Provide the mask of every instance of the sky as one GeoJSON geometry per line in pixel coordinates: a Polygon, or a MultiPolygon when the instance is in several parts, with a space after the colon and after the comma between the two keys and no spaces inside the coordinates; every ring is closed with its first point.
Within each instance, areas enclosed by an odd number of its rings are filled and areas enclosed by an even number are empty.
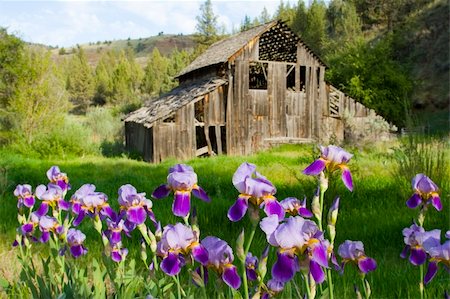
{"type": "MultiPolygon", "coordinates": [[[[0,27],[7,28],[8,32],[13,34],[28,42],[38,43],[51,46],[67,47],[92,42],[110,40],[143,38],[156,35],[161,32],[165,34],[191,34],[195,32],[196,18],[200,13],[200,5],[206,1],[180,0],[144,0],[122,1],[103,0],[97,1],[86,0],[82,1],[57,0],[49,1],[8,1],[0,0],[0,27]]],[[[238,28],[245,16],[258,17],[266,6],[270,16],[274,14],[281,0],[212,0],[213,10],[218,17],[218,24],[226,28],[227,32],[231,32],[233,28],[238,28]]],[[[284,3],[296,4],[297,0],[283,0],[284,3]]]]}

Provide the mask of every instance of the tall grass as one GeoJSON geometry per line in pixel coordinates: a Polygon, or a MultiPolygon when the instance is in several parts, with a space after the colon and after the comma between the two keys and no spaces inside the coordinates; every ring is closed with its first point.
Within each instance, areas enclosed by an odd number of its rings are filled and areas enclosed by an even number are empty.
{"type": "Polygon", "coordinates": [[[442,188],[448,188],[450,168],[449,151],[449,141],[441,137],[413,133],[400,139],[400,145],[394,149],[394,158],[396,162],[396,167],[394,173],[395,177],[403,184],[403,187],[406,191],[410,186],[411,178],[418,173],[423,173],[432,179],[436,184],[442,188]]]}
{"type": "MultiPolygon", "coordinates": [[[[337,228],[336,245],[347,239],[363,241],[366,253],[377,260],[378,269],[368,275],[374,298],[418,298],[417,285],[418,269],[399,257],[403,244],[402,228],[409,226],[415,213],[404,205],[407,198],[399,186],[399,180],[392,170],[397,166],[396,160],[388,159],[388,154],[373,147],[368,151],[362,149],[353,151],[354,156],[349,164],[354,176],[355,189],[352,194],[338,181],[326,200],[331,201],[334,193],[342,196],[337,228]]],[[[242,162],[247,161],[257,165],[260,172],[271,180],[277,188],[277,198],[281,200],[289,196],[301,197],[308,196],[308,208],[316,185],[315,179],[301,174],[302,170],[312,161],[315,145],[288,145],[246,157],[217,156],[210,158],[198,158],[183,162],[192,166],[198,175],[199,184],[206,190],[213,200],[209,204],[193,198],[191,203],[198,209],[198,220],[202,238],[214,235],[227,241],[234,248],[236,239],[243,227],[251,227],[247,217],[236,223],[231,223],[226,216],[227,211],[238,195],[231,182],[232,174],[242,162]]],[[[73,159],[38,159],[0,150],[0,169],[7,169],[6,193],[0,195],[0,234],[3,245],[0,249],[0,273],[7,271],[12,262],[10,256],[1,251],[8,247],[14,238],[16,222],[16,200],[12,194],[15,184],[28,183],[35,186],[46,181],[45,173],[50,166],[57,165],[68,174],[72,188],[68,197],[84,183],[92,183],[97,186],[97,190],[106,193],[113,207],[117,209],[117,191],[120,186],[127,183],[134,185],[139,192],[146,192],[148,196],[156,187],[165,182],[168,168],[179,161],[173,160],[157,165],[120,158],[85,157],[73,159]]],[[[441,214],[431,209],[427,217],[426,229],[438,228],[444,231],[449,229],[450,203],[447,199],[449,185],[443,184],[441,192],[444,208],[441,214]]],[[[344,276],[334,275],[336,298],[355,298],[353,282],[359,280],[357,272],[348,267],[344,276]]],[[[162,200],[153,200],[155,216],[165,225],[179,220],[171,214],[172,199],[167,198],[162,200]]],[[[440,298],[450,283],[450,278],[442,268],[427,289],[428,298],[440,298]]],[[[88,264],[92,256],[100,255],[102,244],[95,231],[90,231],[82,224],[81,228],[87,235],[89,254],[83,258],[88,264]]],[[[258,229],[250,250],[255,255],[260,255],[267,242],[263,233],[258,229]]],[[[138,258],[140,242],[137,234],[126,240],[125,246],[138,258]]],[[[218,293],[209,283],[208,294],[216,298],[218,293]]],[[[269,274],[275,256],[273,248],[268,266],[269,274]]],[[[287,291],[280,295],[284,298],[290,297],[287,291]]],[[[416,174],[411,172],[408,181],[416,174]]],[[[146,271],[141,264],[140,271],[146,271]]],[[[406,181],[407,171],[403,177],[406,181]]]]}

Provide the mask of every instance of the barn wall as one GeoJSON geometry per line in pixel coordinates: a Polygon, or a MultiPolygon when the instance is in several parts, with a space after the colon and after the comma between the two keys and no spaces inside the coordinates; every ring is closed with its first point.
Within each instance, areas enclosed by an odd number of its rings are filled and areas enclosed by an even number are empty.
{"type": "Polygon", "coordinates": [[[132,122],[125,122],[125,143],[127,151],[135,152],[139,153],[145,161],[151,162],[153,159],[153,135],[152,137],[153,132],[152,128],[147,128],[140,124],[132,122]]]}
{"type": "Polygon", "coordinates": [[[194,104],[191,103],[178,110],[175,114],[175,121],[171,122],[164,122],[164,120],[158,121],[154,124],[153,139],[154,162],[158,163],[168,158],[188,159],[195,156],[195,137],[194,114],[194,104]]]}

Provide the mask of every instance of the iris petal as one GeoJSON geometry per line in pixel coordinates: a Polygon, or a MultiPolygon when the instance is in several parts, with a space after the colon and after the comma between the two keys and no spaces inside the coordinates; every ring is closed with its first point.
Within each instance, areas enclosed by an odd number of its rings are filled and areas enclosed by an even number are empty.
{"type": "Polygon", "coordinates": [[[28,196],[30,197],[25,197],[23,201],[25,206],[29,208],[33,207],[35,202],[35,198],[32,196],[28,196]]]}
{"type": "Polygon", "coordinates": [[[375,260],[366,256],[358,261],[358,266],[360,270],[364,273],[367,273],[376,269],[377,265],[375,260]]]}
{"type": "Polygon", "coordinates": [[[309,210],[307,208],[301,207],[300,207],[298,211],[299,215],[305,218],[309,218],[313,217],[313,213],[309,210]]]}
{"type": "Polygon", "coordinates": [[[127,210],[127,220],[131,221],[130,222],[138,225],[144,223],[146,219],[147,215],[147,214],[144,208],[139,206],[135,207],[132,207],[127,210]]]}
{"type": "Polygon", "coordinates": [[[295,274],[297,268],[295,264],[296,261],[295,261],[294,257],[289,255],[289,254],[278,253],[278,258],[272,268],[272,277],[276,280],[282,282],[286,282],[293,278],[295,274]]]}
{"type": "Polygon", "coordinates": [[[40,205],[40,206],[38,210],[35,212],[36,216],[41,217],[47,214],[48,210],[48,204],[44,202],[40,205]]]}
{"type": "Polygon", "coordinates": [[[199,262],[203,265],[206,265],[208,261],[208,252],[205,248],[205,247],[200,244],[198,245],[193,247],[192,250],[192,254],[195,260],[199,262]]]}
{"type": "Polygon", "coordinates": [[[23,234],[31,233],[32,232],[34,227],[32,223],[29,223],[22,225],[21,230],[22,230],[22,234],[23,234]]]}
{"type": "Polygon", "coordinates": [[[75,220],[74,219],[73,226],[77,227],[75,226],[77,226],[81,223],[85,216],[85,212],[82,210],[80,210],[80,212],[75,220]]]}
{"type": "Polygon", "coordinates": [[[353,183],[352,176],[350,170],[346,167],[342,167],[342,175],[341,177],[344,184],[346,186],[348,190],[353,191],[353,183]]]}
{"type": "Polygon", "coordinates": [[[325,274],[322,268],[319,264],[312,260],[310,262],[310,272],[317,284],[318,283],[322,283],[325,279],[325,274]]]}
{"type": "Polygon", "coordinates": [[[162,184],[164,185],[161,185],[154,190],[152,194],[152,197],[156,199],[160,199],[166,197],[170,194],[171,189],[169,188],[167,184],[162,184]]]}
{"type": "Polygon", "coordinates": [[[190,192],[184,191],[176,191],[174,196],[175,198],[172,208],[174,215],[181,217],[183,217],[187,216],[190,210],[190,192]]]}
{"type": "Polygon", "coordinates": [[[416,193],[412,196],[410,197],[406,203],[407,206],[412,209],[417,207],[422,201],[420,195],[416,193]]]}
{"type": "Polygon", "coordinates": [[[178,254],[173,253],[169,253],[167,257],[163,259],[161,264],[161,268],[166,274],[170,276],[174,276],[178,274],[180,272],[181,268],[181,262],[179,258],[178,254]]]}
{"type": "Polygon", "coordinates": [[[324,267],[328,267],[327,251],[327,247],[325,245],[321,244],[319,244],[313,249],[312,254],[312,260],[316,262],[320,265],[324,267]]]}
{"type": "Polygon", "coordinates": [[[69,210],[70,204],[70,203],[63,200],[59,200],[58,202],[58,206],[61,210],[65,210],[65,211],[69,210]]]}
{"type": "Polygon", "coordinates": [[[270,200],[266,201],[265,205],[264,210],[267,216],[273,215],[277,215],[279,221],[283,220],[285,215],[285,211],[281,204],[275,199],[270,200]]]}
{"type": "Polygon", "coordinates": [[[306,168],[303,170],[303,174],[308,175],[314,176],[317,175],[325,169],[326,165],[326,161],[322,159],[317,159],[306,168]]]}
{"type": "Polygon", "coordinates": [[[197,186],[192,189],[192,194],[196,197],[206,202],[210,202],[211,200],[207,194],[201,187],[197,186]]]}
{"type": "Polygon", "coordinates": [[[230,220],[234,222],[238,221],[243,218],[248,208],[248,197],[244,197],[240,196],[236,201],[230,208],[227,215],[230,220]]]}
{"type": "Polygon", "coordinates": [[[427,284],[433,279],[436,274],[438,269],[437,264],[436,262],[433,262],[429,263],[428,269],[426,274],[424,278],[424,283],[427,284]]]}
{"type": "Polygon", "coordinates": [[[84,254],[84,250],[82,246],[83,245],[75,245],[70,247],[70,251],[72,255],[74,258],[78,258],[80,256],[84,254]]]}
{"type": "Polygon", "coordinates": [[[411,248],[411,254],[409,259],[412,264],[417,266],[422,264],[425,263],[426,259],[426,252],[421,248],[417,249],[415,248],[411,248]]]}
{"type": "Polygon", "coordinates": [[[106,216],[112,220],[113,222],[117,221],[117,215],[115,211],[108,205],[104,205],[100,213],[102,215],[106,216]]]}
{"type": "Polygon", "coordinates": [[[241,284],[241,280],[240,277],[237,272],[237,268],[233,265],[229,266],[226,266],[223,272],[222,277],[223,281],[229,286],[232,288],[237,289],[239,288],[241,284]]]}
{"type": "Polygon", "coordinates": [[[439,195],[433,195],[431,199],[431,200],[432,205],[437,209],[435,210],[441,211],[442,209],[442,205],[439,195]]]}

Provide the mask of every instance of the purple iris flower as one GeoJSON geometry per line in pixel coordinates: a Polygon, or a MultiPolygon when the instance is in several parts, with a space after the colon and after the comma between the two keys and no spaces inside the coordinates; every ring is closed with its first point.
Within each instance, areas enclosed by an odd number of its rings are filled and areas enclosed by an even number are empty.
{"type": "Polygon", "coordinates": [[[280,220],[284,218],[285,212],[283,207],[274,196],[276,189],[269,180],[256,171],[256,166],[253,164],[245,162],[239,166],[233,176],[232,181],[234,186],[240,193],[237,200],[230,208],[228,212],[228,217],[231,221],[236,222],[243,218],[247,211],[249,202],[255,207],[258,208],[264,206],[264,210],[267,216],[276,214],[280,220]]]}
{"type": "Polygon", "coordinates": [[[117,244],[121,242],[121,234],[123,230],[128,236],[129,234],[128,228],[125,226],[125,222],[123,219],[119,219],[116,221],[114,221],[110,219],[106,219],[106,223],[108,228],[104,233],[108,239],[111,245],[113,245],[117,244]]]}
{"type": "MultiPolygon", "coordinates": [[[[32,212],[28,221],[21,225],[21,227],[17,230],[20,235],[20,244],[23,245],[25,240],[26,239],[30,239],[35,242],[36,242],[40,241],[34,236],[33,235],[35,231],[35,229],[39,224],[40,219],[39,218],[36,214],[35,212],[32,212]]],[[[18,237],[12,244],[14,247],[19,245],[19,242],[18,237]]]]}
{"type": "Polygon", "coordinates": [[[317,283],[322,283],[326,277],[322,267],[328,268],[328,251],[331,245],[324,238],[322,233],[313,221],[306,220],[300,216],[290,217],[279,223],[276,215],[272,215],[263,219],[260,223],[260,227],[266,234],[269,244],[279,248],[277,260],[272,269],[272,277],[277,281],[282,282],[286,282],[293,278],[295,274],[299,269],[299,258],[308,260],[309,272],[317,283]]]}
{"type": "Polygon", "coordinates": [[[280,202],[285,211],[286,212],[292,216],[296,216],[299,215],[305,218],[311,218],[313,215],[311,211],[306,208],[306,196],[302,202],[298,199],[294,197],[288,197],[280,202]]]}
{"type": "Polygon", "coordinates": [[[189,227],[180,223],[173,225],[168,225],[164,227],[161,239],[157,245],[157,253],[162,259],[161,268],[167,275],[172,276],[176,275],[180,272],[182,267],[184,264],[185,256],[192,254],[194,259],[204,265],[205,265],[208,260],[208,251],[199,242],[199,238],[197,232],[193,230],[189,227]]]}
{"type": "Polygon", "coordinates": [[[430,203],[437,209],[435,210],[442,211],[442,204],[438,192],[439,188],[430,178],[425,175],[420,173],[415,176],[412,181],[412,187],[415,193],[411,197],[405,204],[410,208],[415,208],[421,204],[426,205],[430,203]]]}
{"type": "Polygon", "coordinates": [[[440,245],[440,230],[434,230],[426,232],[423,227],[418,226],[415,223],[408,228],[403,229],[404,241],[406,245],[404,249],[401,254],[401,258],[406,258],[410,253],[409,260],[413,265],[422,265],[426,260],[427,256],[427,252],[432,248],[440,245]]]}
{"type": "MultiPolygon", "coordinates": [[[[236,266],[232,264],[234,260],[234,257],[232,249],[226,242],[216,237],[208,236],[201,241],[201,243],[208,252],[208,258],[206,264],[205,262],[206,267],[212,269],[220,275],[222,279],[226,284],[232,288],[237,289],[241,286],[241,279],[237,272],[236,266]]],[[[207,270],[204,272],[207,273],[207,270]]],[[[207,274],[204,276],[207,277],[207,274]]]]}
{"type": "Polygon", "coordinates": [[[155,189],[152,195],[153,198],[160,199],[168,196],[172,190],[174,193],[174,200],[172,208],[174,215],[181,217],[186,217],[190,211],[190,204],[191,192],[196,197],[206,202],[210,202],[210,199],[206,193],[201,187],[197,185],[197,174],[194,172],[192,167],[184,164],[177,164],[169,169],[169,173],[167,179],[167,184],[161,185],[155,189]]]}
{"type": "Polygon", "coordinates": [[[283,290],[285,283],[274,279],[270,279],[267,283],[267,292],[264,291],[262,294],[261,298],[263,299],[267,299],[275,296],[280,292],[283,290]]]}
{"type": "Polygon", "coordinates": [[[345,186],[351,191],[353,190],[353,183],[352,176],[347,164],[353,155],[347,152],[343,149],[334,145],[330,145],[326,147],[320,145],[321,156],[307,167],[303,171],[304,174],[314,176],[319,175],[322,171],[327,170],[331,173],[339,168],[342,172],[342,180],[345,186]]]}
{"type": "Polygon", "coordinates": [[[84,184],[75,192],[71,198],[72,206],[72,210],[77,216],[73,223],[74,226],[78,226],[84,218],[87,215],[92,218],[98,215],[112,219],[116,219],[117,216],[107,202],[107,196],[103,193],[99,192],[95,192],[95,185],[89,184],[84,184]]]}
{"type": "Polygon", "coordinates": [[[70,206],[69,202],[64,201],[64,193],[60,186],[52,183],[47,186],[43,185],[39,185],[36,189],[35,194],[38,199],[42,200],[41,206],[39,208],[35,213],[40,217],[47,214],[49,205],[53,209],[58,209],[67,211],[70,206]]]}
{"type": "Polygon", "coordinates": [[[338,250],[338,254],[342,257],[343,261],[342,270],[347,262],[351,262],[356,263],[361,273],[365,274],[376,269],[377,265],[375,260],[367,256],[364,251],[364,244],[360,241],[353,241],[347,240],[339,246],[338,250]]]}
{"type": "Polygon", "coordinates": [[[430,261],[427,272],[424,278],[424,283],[427,284],[433,279],[437,272],[439,263],[443,264],[444,268],[450,273],[450,240],[447,240],[444,244],[437,246],[433,247],[429,249],[430,261]]]}
{"type": "Polygon", "coordinates": [[[152,209],[152,201],[146,198],[145,197],[145,193],[137,193],[136,188],[129,184],[120,187],[118,192],[119,196],[118,201],[120,205],[120,209],[125,213],[127,221],[135,225],[138,225],[144,223],[148,215],[154,224],[157,224],[152,209]]]}
{"type": "Polygon", "coordinates": [[[47,172],[47,176],[50,182],[59,186],[62,190],[64,194],[69,190],[71,189],[71,187],[69,183],[69,180],[66,173],[62,173],[59,168],[58,166],[52,166],[47,172]]]}
{"type": "Polygon", "coordinates": [[[257,280],[257,276],[256,270],[258,266],[258,259],[257,257],[252,255],[253,254],[249,252],[246,257],[245,261],[246,273],[248,280],[253,281],[257,280]]]}
{"type": "Polygon", "coordinates": [[[128,250],[127,248],[123,248],[121,247],[121,243],[117,243],[119,244],[112,245],[111,252],[111,258],[113,261],[118,263],[124,260],[128,254],[128,250]]]}
{"type": "Polygon", "coordinates": [[[39,227],[42,233],[42,234],[39,240],[40,242],[45,243],[49,241],[50,235],[51,232],[60,235],[64,232],[64,227],[59,224],[56,218],[45,215],[39,218],[39,227]]]}
{"type": "Polygon", "coordinates": [[[86,237],[81,231],[72,228],[68,230],[67,235],[67,242],[70,248],[70,251],[73,257],[76,258],[81,257],[79,256],[84,255],[87,253],[87,249],[83,246],[83,243],[86,237]]]}
{"type": "Polygon", "coordinates": [[[31,208],[34,206],[35,202],[35,198],[33,194],[32,193],[32,188],[29,184],[21,185],[19,184],[14,191],[14,196],[18,197],[18,201],[17,208],[21,208],[22,206],[26,206],[27,208],[31,208]]]}

